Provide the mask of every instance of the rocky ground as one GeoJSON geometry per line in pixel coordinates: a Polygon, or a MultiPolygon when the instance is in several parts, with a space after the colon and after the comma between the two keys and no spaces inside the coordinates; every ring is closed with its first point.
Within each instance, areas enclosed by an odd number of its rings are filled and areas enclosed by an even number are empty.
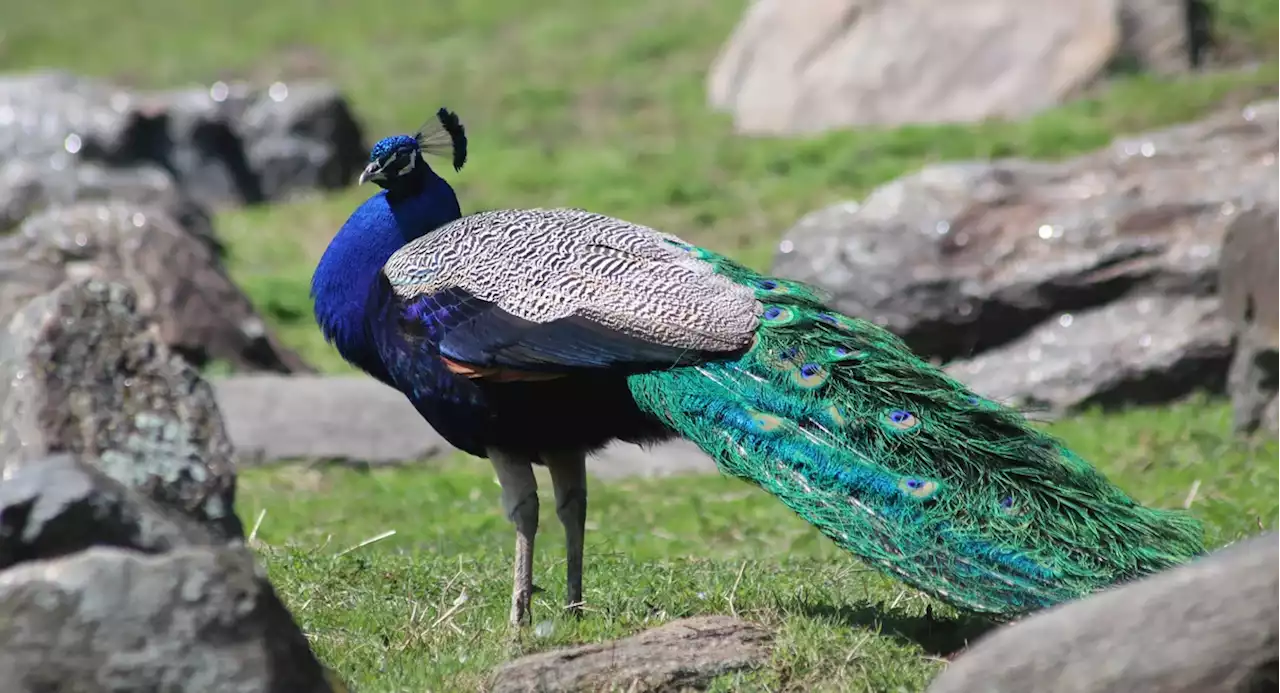
{"type": "MultiPolygon", "coordinates": [[[[337,90],[319,82],[141,93],[58,72],[0,76],[0,479],[0,678],[22,691],[327,692],[343,687],[320,663],[256,562],[235,509],[236,467],[278,461],[336,461],[366,465],[417,462],[452,453],[398,394],[366,378],[321,376],[280,342],[225,270],[211,214],[223,206],[268,202],[346,185],[360,169],[367,142],[337,90]],[[216,360],[236,373],[208,383],[198,370],[216,360]]],[[[837,308],[887,325],[981,393],[1053,414],[1089,407],[1166,402],[1200,390],[1229,392],[1241,434],[1277,426],[1277,102],[1269,100],[1226,109],[1200,122],[1122,139],[1101,151],[1066,161],[1001,160],[935,165],[886,184],[862,200],[815,211],[786,232],[773,269],[828,289],[837,308]]],[[[1277,537],[1270,533],[1229,547],[1194,564],[999,629],[964,652],[930,690],[1039,691],[1275,691],[1277,537]]],[[[888,104],[849,96],[860,111],[762,112],[759,55],[782,54],[787,66],[820,39],[812,25],[794,28],[795,41],[769,44],[760,39],[780,5],[758,2],[712,75],[713,100],[735,111],[743,131],[794,131],[873,121],[922,103],[950,119],[1026,113],[1086,88],[1104,65],[1126,55],[1162,72],[1188,69],[1196,28],[1148,11],[1146,23],[1116,23],[1112,2],[1027,4],[1008,30],[1039,26],[1012,55],[1034,57],[990,89],[1018,100],[939,101],[956,84],[926,80],[888,104]],[[1069,53],[1077,58],[1049,80],[1039,68],[1069,53]]],[[[718,617],[677,621],[626,640],[534,655],[494,672],[494,690],[680,690],[729,671],[753,668],[770,655],[771,634],[748,622],[718,617]]],[[[600,477],[715,470],[692,446],[675,444],[648,451],[617,445],[590,463],[600,477]]],[[[852,2],[828,4],[829,19],[844,29],[804,74],[823,75],[823,64],[893,39],[891,20],[852,2]]],[[[979,31],[965,44],[975,56],[1004,44],[979,31]]],[[[953,58],[922,43],[905,66],[953,58]]]]}
{"type": "Polygon", "coordinates": [[[70,281],[37,298],[11,318],[0,345],[0,559],[0,676],[15,691],[330,691],[324,671],[244,543],[242,526],[234,512],[235,480],[230,443],[211,390],[192,367],[166,345],[138,311],[136,296],[123,284],[89,278],[70,281]]]}
{"type": "Polygon", "coordinates": [[[312,370],[274,338],[246,296],[227,277],[209,218],[217,206],[278,199],[293,192],[345,184],[364,159],[364,144],[344,101],[328,86],[295,85],[287,99],[275,89],[142,94],[57,72],[0,77],[0,320],[0,556],[0,675],[8,691],[335,691],[244,540],[244,529],[235,512],[235,455],[214,392],[196,368],[216,358],[244,371],[305,372],[312,370]]]}
{"type": "MultiPolygon", "coordinates": [[[[1064,412],[1090,406],[1164,402],[1198,389],[1224,390],[1236,334],[1259,332],[1250,349],[1274,352],[1276,335],[1259,311],[1222,310],[1222,294],[1263,295],[1274,302],[1275,273],[1248,263],[1266,256],[1277,229],[1277,104],[1271,100],[1229,110],[1196,123],[1120,139],[1101,151],[1059,162],[1012,160],[939,164],[887,184],[863,199],[820,210],[799,221],[782,242],[773,270],[830,289],[835,305],[851,314],[867,316],[899,333],[916,351],[948,363],[949,372],[987,396],[1033,408],[1064,412]],[[1222,251],[1227,235],[1238,250],[1222,251]],[[1263,320],[1261,332],[1248,326],[1250,321],[1263,320]]],[[[1234,387],[1271,388],[1255,396],[1274,401],[1275,388],[1258,380],[1234,387]]]]}

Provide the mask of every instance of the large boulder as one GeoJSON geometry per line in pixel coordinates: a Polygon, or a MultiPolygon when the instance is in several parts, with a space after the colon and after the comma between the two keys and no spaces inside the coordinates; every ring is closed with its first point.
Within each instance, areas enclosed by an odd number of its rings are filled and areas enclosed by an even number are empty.
{"type": "Polygon", "coordinates": [[[183,359],[169,350],[137,311],[136,296],[125,286],[93,279],[69,281],[35,300],[11,317],[0,337],[0,459],[9,464],[63,452],[96,461],[102,471],[122,484],[203,521],[224,537],[242,536],[242,526],[234,511],[235,479],[231,448],[211,389],[183,359]]]}
{"type": "Polygon", "coordinates": [[[1107,305],[1075,313],[1064,313],[1036,327],[1023,338],[946,367],[948,372],[985,397],[1017,407],[1060,413],[1092,407],[1164,403],[1196,391],[1223,392],[1228,362],[1231,352],[1231,327],[1218,313],[1218,301],[1208,297],[1171,297],[1155,295],[1122,299],[1107,305]]]}
{"type": "Polygon", "coordinates": [[[256,564],[251,552],[243,546],[177,548],[155,556],[117,548],[97,547],[60,559],[32,561],[0,572],[0,678],[11,693],[164,691],[174,693],[329,693],[332,689],[302,634],[256,564]]]}
{"type": "Polygon", "coordinates": [[[190,366],[167,349],[136,311],[134,295],[122,285],[90,279],[67,282],[16,312],[0,336],[0,682],[12,693],[163,691],[178,693],[327,693],[342,689],[312,655],[306,638],[278,598],[246,545],[233,508],[235,479],[230,450],[211,391],[190,366]]]}
{"type": "Polygon", "coordinates": [[[1163,74],[1177,74],[1203,65],[1212,44],[1213,16],[1214,5],[1207,0],[1122,0],[1119,4],[1118,22],[1121,30],[1121,50],[1115,59],[1116,67],[1122,69],[1134,69],[1163,74]]]}
{"type": "Polygon", "coordinates": [[[0,472],[5,480],[0,486],[0,571],[28,561],[50,559],[76,553],[94,546],[111,546],[149,553],[159,553],[184,546],[214,546],[226,539],[215,532],[175,508],[157,503],[111,477],[90,462],[79,460],[67,453],[41,458],[0,458],[0,472]]]}
{"type": "Polygon", "coordinates": [[[927,693],[1076,693],[1259,693],[1276,690],[1278,633],[1280,536],[1270,532],[1241,542],[1190,564],[1044,612],[998,630],[979,640],[934,680],[927,693]]]}
{"type": "MultiPolygon", "coordinates": [[[[860,203],[844,203],[808,215],[786,234],[774,262],[774,272],[817,285],[831,292],[834,306],[846,313],[876,321],[903,337],[914,350],[941,361],[974,356],[1003,345],[1029,356],[1042,354],[1046,335],[1065,336],[1064,329],[1031,330],[1066,313],[1081,314],[1142,295],[1216,300],[1222,244],[1227,229],[1241,224],[1274,234],[1280,169],[1276,163],[1278,103],[1270,101],[1215,115],[1199,122],[1120,139],[1104,150],[1061,162],[1010,160],[938,164],[879,187],[860,203]]],[[[1114,351],[1135,353],[1121,342],[1134,336],[1134,329],[1115,330],[1112,344],[1094,341],[1078,360],[1114,351]]],[[[1220,380],[1230,355],[1222,350],[1204,365],[1207,385],[1220,380]]],[[[1150,314],[1144,320],[1152,344],[1162,328],[1160,315],[1150,314]]],[[[1064,327],[1076,331],[1097,321],[1083,320],[1064,327]]],[[[1187,347],[1201,350],[1205,340],[1185,339],[1187,347]]],[[[1072,358],[1070,349],[1057,349],[1055,358],[1072,358]]],[[[1072,407],[1074,395],[1057,404],[1072,407]]],[[[1065,373],[1068,367],[1041,365],[1065,373]]]]}
{"type": "Polygon", "coordinates": [[[189,197],[166,170],[153,165],[142,165],[123,168],[106,166],[100,163],[82,162],[76,165],[52,165],[46,160],[12,159],[0,163],[0,237],[18,227],[23,220],[47,208],[87,202],[105,202],[130,203],[144,207],[161,209],[220,258],[224,250],[214,234],[210,215],[204,207],[189,197]]]}
{"type": "Polygon", "coordinates": [[[132,92],[108,83],[56,71],[37,71],[0,77],[0,160],[17,159],[45,162],[54,169],[70,168],[86,161],[121,169],[147,165],[166,170],[195,200],[208,204],[236,204],[275,200],[303,190],[335,188],[351,184],[363,163],[365,151],[361,130],[344,99],[333,86],[321,82],[279,83],[262,88],[218,82],[206,88],[155,92],[132,92]]]}
{"type": "Polygon", "coordinates": [[[215,82],[211,86],[145,94],[140,97],[149,116],[147,127],[162,132],[177,145],[151,155],[168,164],[194,195],[211,203],[280,200],[299,192],[339,188],[351,185],[367,160],[367,146],[349,105],[333,85],[321,81],[309,80],[296,82],[276,82],[264,88],[242,84],[215,82]]]}
{"type": "Polygon", "coordinates": [[[841,127],[1024,117],[1075,96],[1119,64],[1165,72],[1185,71],[1193,64],[1203,37],[1196,20],[1206,4],[1199,0],[970,0],[959,4],[928,0],[813,0],[800,4],[786,0],[758,0],[751,4],[709,71],[708,86],[710,104],[733,114],[739,132],[761,134],[816,132],[841,127]]]}
{"type": "Polygon", "coordinates": [[[163,342],[199,368],[214,358],[239,370],[266,370],[280,372],[306,372],[312,369],[297,355],[274,338],[248,298],[227,276],[213,249],[190,234],[160,208],[104,200],[51,208],[27,218],[11,235],[0,236],[0,321],[36,296],[51,290],[68,278],[100,277],[128,284],[137,297],[140,311],[156,321],[163,342]]]}

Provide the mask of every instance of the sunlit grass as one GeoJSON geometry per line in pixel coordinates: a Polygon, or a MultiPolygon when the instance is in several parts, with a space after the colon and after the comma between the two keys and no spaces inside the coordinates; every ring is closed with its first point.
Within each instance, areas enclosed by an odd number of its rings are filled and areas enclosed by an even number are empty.
{"type": "MultiPolygon", "coordinates": [[[[498,488],[487,463],[459,456],[428,467],[370,472],[290,467],[248,471],[242,477],[238,511],[248,524],[265,510],[258,534],[269,573],[325,661],[366,691],[474,690],[494,665],[527,651],[624,635],[679,616],[734,611],[780,632],[770,665],[744,680],[730,677],[723,690],[921,690],[940,665],[939,659],[980,631],[980,622],[955,618],[954,611],[853,560],[775,500],[743,483],[719,476],[592,482],[588,523],[586,597],[590,611],[581,623],[560,614],[564,589],[562,532],[545,500],[534,579],[546,591],[535,596],[535,622],[551,621],[552,634],[511,640],[506,633],[513,532],[499,511],[498,488]],[[395,534],[344,554],[349,548],[392,530],[395,534]]],[[[1142,502],[1161,507],[1185,506],[1204,521],[1211,546],[1277,527],[1277,445],[1231,438],[1226,405],[1198,400],[1164,409],[1141,409],[1117,415],[1086,414],[1048,427],[1142,502]]]]}

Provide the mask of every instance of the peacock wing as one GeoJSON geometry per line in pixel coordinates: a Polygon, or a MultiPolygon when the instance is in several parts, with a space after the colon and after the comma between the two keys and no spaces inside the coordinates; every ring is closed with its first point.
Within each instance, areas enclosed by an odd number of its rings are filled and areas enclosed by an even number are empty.
{"type": "Polygon", "coordinates": [[[457,371],[476,376],[514,371],[549,372],[588,368],[641,368],[693,363],[750,346],[761,309],[753,293],[678,249],[678,240],[649,228],[576,208],[485,211],[456,220],[403,247],[383,267],[394,319],[404,337],[423,345],[424,354],[444,359],[457,371]]]}

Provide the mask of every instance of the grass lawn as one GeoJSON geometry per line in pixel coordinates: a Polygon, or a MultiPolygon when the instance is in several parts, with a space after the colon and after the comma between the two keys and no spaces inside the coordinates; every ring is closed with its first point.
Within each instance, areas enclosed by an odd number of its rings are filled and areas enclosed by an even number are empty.
{"type": "MultiPolygon", "coordinates": [[[[257,537],[270,574],[323,659],[360,691],[476,690],[492,666],[528,651],[628,634],[676,617],[731,611],[778,629],[777,647],[769,667],[744,679],[728,676],[717,690],[786,690],[919,691],[940,668],[940,658],[980,632],[981,624],[857,563],[771,497],[740,481],[712,476],[591,483],[585,587],[589,613],[581,622],[559,614],[564,592],[563,534],[552,512],[546,479],[534,581],[547,591],[534,596],[534,628],[515,641],[506,635],[513,533],[499,511],[498,488],[486,462],[460,458],[432,468],[371,472],[290,467],[253,470],[242,475],[238,510],[248,525],[265,510],[257,537]],[[391,530],[397,534],[344,554],[346,549],[391,530]],[[930,604],[937,620],[923,618],[930,604]]],[[[1190,509],[1206,523],[1209,543],[1216,546],[1277,525],[1277,445],[1229,439],[1229,410],[1221,404],[1194,401],[1161,410],[1145,409],[1112,416],[1085,415],[1050,428],[1144,503],[1181,508],[1194,485],[1198,489],[1190,509]]]]}
{"type": "MultiPolygon", "coordinates": [[[[266,80],[321,76],[341,84],[373,137],[414,129],[442,104],[457,110],[471,133],[471,163],[454,181],[467,211],[496,207],[572,205],[617,215],[674,232],[757,266],[766,266],[779,234],[799,216],[828,203],[861,196],[874,186],[933,161],[1010,156],[1060,158],[1101,147],[1115,136],[1192,119],[1214,109],[1276,94],[1277,4],[1272,0],[1219,0],[1219,37],[1237,51],[1266,57],[1256,67],[1173,78],[1123,77],[1081,100],[1021,122],[840,132],[805,138],[743,138],[732,135],[728,117],[706,110],[705,70],[745,6],[747,0],[653,0],[637,3],[584,0],[439,0],[430,3],[318,0],[44,0],[8,3],[0,31],[0,71],[53,66],[151,88],[237,77],[266,80]]],[[[734,611],[778,628],[778,649],[769,668],[745,681],[725,681],[722,689],[917,691],[976,626],[969,621],[930,623],[921,618],[928,600],[848,558],[779,504],[739,482],[716,478],[621,482],[593,487],[589,517],[588,618],[576,623],[556,616],[564,585],[559,525],[547,512],[538,553],[536,619],[549,623],[515,642],[503,637],[513,535],[498,511],[497,488],[486,464],[458,459],[429,470],[380,471],[250,470],[243,475],[239,512],[249,526],[266,509],[258,537],[269,572],[325,660],[364,691],[472,690],[492,665],[527,650],[621,635],[682,614],[734,611]],[[339,556],[342,550],[393,528],[396,535],[339,556]]],[[[1198,400],[1169,408],[1080,417],[1052,427],[1143,502],[1178,507],[1199,480],[1193,510],[1206,521],[1214,546],[1277,523],[1277,446],[1230,440],[1227,409],[1220,403],[1198,400]]],[[[345,370],[312,325],[307,290],[313,263],[349,211],[372,191],[368,187],[272,206],[223,212],[217,218],[233,274],[289,344],[328,372],[345,370]]]]}

